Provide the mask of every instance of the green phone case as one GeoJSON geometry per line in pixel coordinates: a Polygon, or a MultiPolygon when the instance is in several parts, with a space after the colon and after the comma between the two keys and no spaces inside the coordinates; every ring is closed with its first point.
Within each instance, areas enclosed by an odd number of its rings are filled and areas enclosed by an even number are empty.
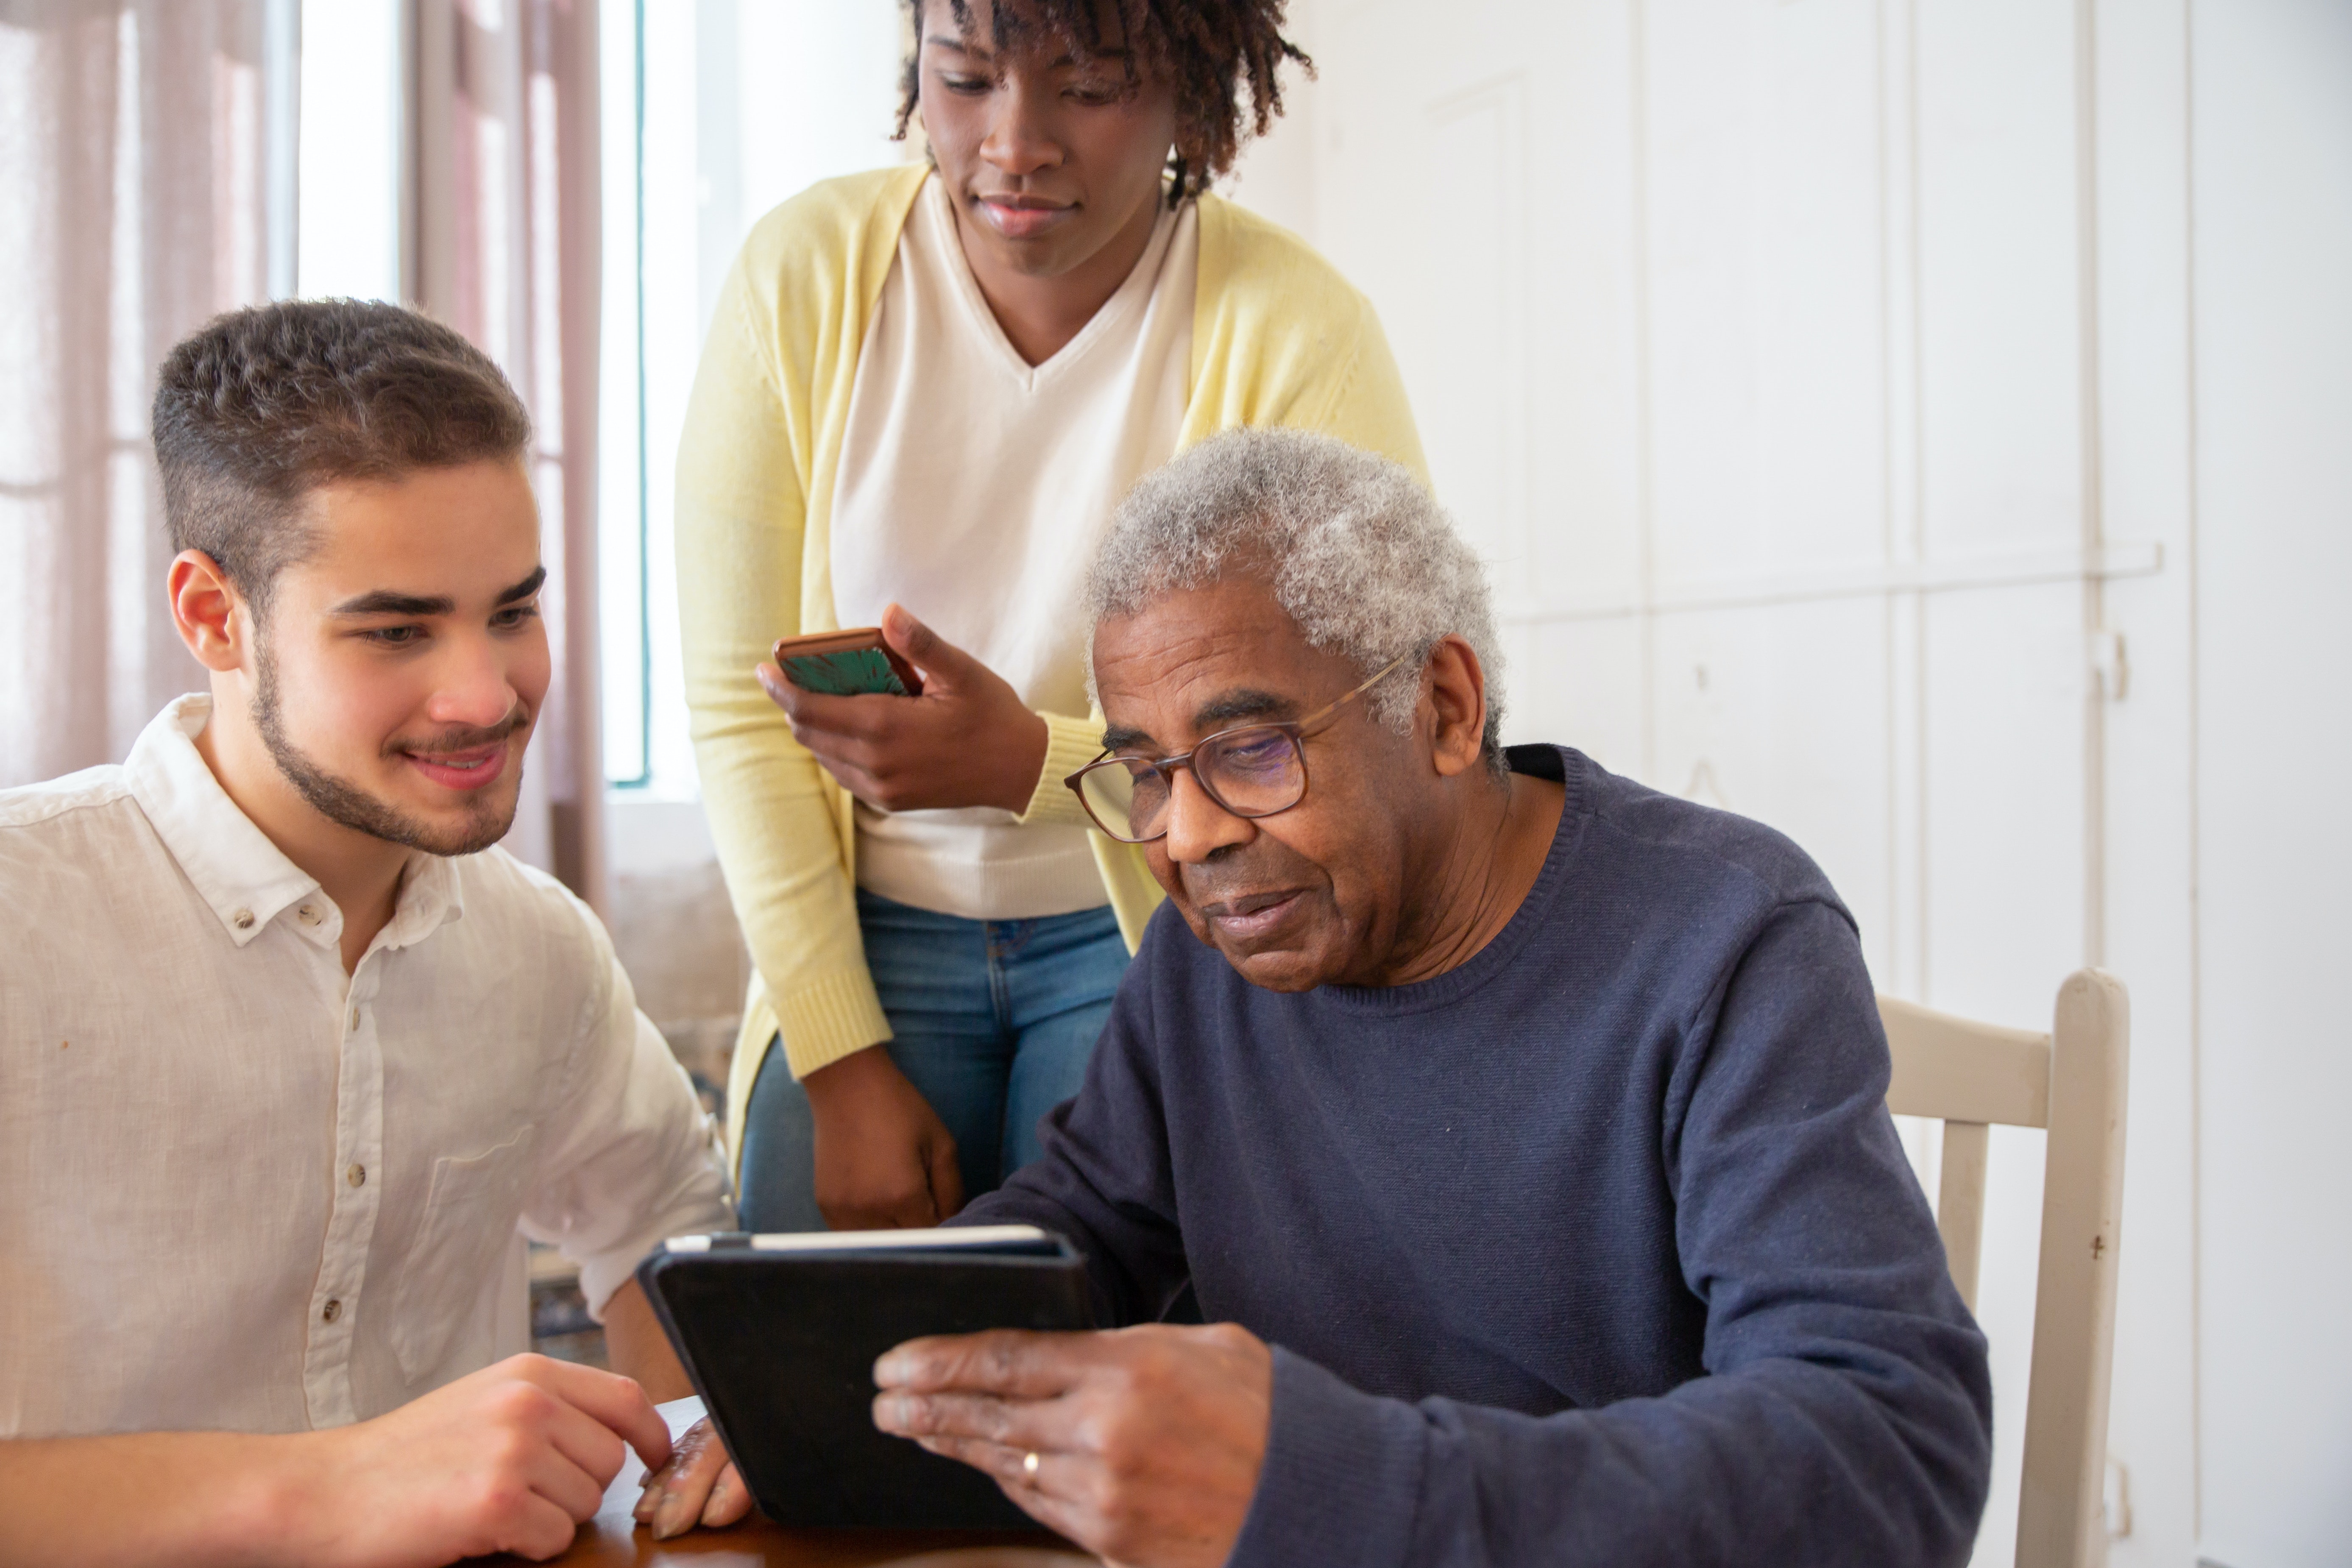
{"type": "Polygon", "coordinates": [[[882,651],[873,648],[860,648],[824,654],[797,656],[787,659],[783,666],[788,678],[807,691],[829,695],[848,695],[879,693],[904,696],[910,695],[882,651]]]}

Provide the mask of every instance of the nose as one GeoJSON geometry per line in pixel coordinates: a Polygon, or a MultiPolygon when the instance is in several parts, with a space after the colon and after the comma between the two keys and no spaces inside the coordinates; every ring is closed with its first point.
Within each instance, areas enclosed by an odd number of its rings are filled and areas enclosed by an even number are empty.
{"type": "Polygon", "coordinates": [[[1248,842],[1255,835],[1255,824],[1223,809],[1200,786],[1190,767],[1175,769],[1169,805],[1165,846],[1171,859],[1181,864],[1202,864],[1220,848],[1248,842]]]}
{"type": "Polygon", "coordinates": [[[986,163],[1008,177],[1024,178],[1062,163],[1062,150],[1045,123],[1044,99],[1049,95],[1033,90],[1019,70],[1009,71],[996,90],[988,95],[988,128],[979,151],[986,163]]]}
{"type": "Polygon", "coordinates": [[[434,723],[455,727],[486,728],[499,723],[516,709],[520,693],[514,678],[513,649],[488,637],[452,637],[444,645],[447,649],[425,709],[428,719],[434,723]]]}

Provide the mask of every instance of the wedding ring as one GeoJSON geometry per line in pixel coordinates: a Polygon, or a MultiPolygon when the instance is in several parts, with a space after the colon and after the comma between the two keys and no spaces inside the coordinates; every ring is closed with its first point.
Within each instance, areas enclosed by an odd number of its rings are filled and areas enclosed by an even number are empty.
{"type": "Polygon", "coordinates": [[[1034,1450],[1025,1452],[1022,1463],[1022,1468],[1025,1478],[1034,1480],[1038,1473],[1041,1462],[1039,1454],[1034,1450]]]}

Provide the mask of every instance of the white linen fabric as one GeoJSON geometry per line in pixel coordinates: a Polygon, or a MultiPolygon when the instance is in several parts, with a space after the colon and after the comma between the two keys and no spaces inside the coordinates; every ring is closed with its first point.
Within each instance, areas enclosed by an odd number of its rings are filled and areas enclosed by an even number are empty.
{"type": "MultiPolygon", "coordinates": [[[[1138,479],[1172,457],[1187,404],[1198,247],[1196,208],[1162,209],[1146,252],[1125,283],[1066,346],[1034,368],[1011,345],[969,270],[948,193],[934,174],[910,214],[859,359],[842,449],[833,521],[832,570],[835,605],[843,626],[874,625],[894,599],[1006,679],[1032,710],[1083,716],[1087,710],[1081,634],[1083,578],[1118,500],[1138,479]]],[[[902,903],[971,919],[1033,918],[1099,907],[1107,899],[1083,827],[1020,824],[1013,813],[990,807],[889,814],[858,805],[856,861],[859,886],[902,903]]]]}
{"type": "Polygon", "coordinates": [[[552,1241],[581,1264],[583,1291],[597,1309],[659,1237],[732,1224],[720,1156],[687,1079],[635,1002],[601,926],[576,897],[502,851],[411,860],[391,921],[347,977],[339,909],[229,800],[194,744],[212,709],[203,695],[177,699],[141,734],[127,762],[0,794],[0,1436],[195,1428],[283,1432],[363,1420],[529,1345],[521,1237],[552,1241]]]}

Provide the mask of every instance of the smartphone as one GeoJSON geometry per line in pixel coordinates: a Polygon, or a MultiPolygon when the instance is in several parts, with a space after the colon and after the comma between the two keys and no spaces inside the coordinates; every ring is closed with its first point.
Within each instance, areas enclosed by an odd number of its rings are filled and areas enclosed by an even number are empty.
{"type": "Polygon", "coordinates": [[[866,627],[778,639],[773,647],[774,660],[789,680],[806,690],[827,695],[885,694],[909,696],[920,694],[923,683],[915,668],[884,642],[879,628],[866,627]]]}

